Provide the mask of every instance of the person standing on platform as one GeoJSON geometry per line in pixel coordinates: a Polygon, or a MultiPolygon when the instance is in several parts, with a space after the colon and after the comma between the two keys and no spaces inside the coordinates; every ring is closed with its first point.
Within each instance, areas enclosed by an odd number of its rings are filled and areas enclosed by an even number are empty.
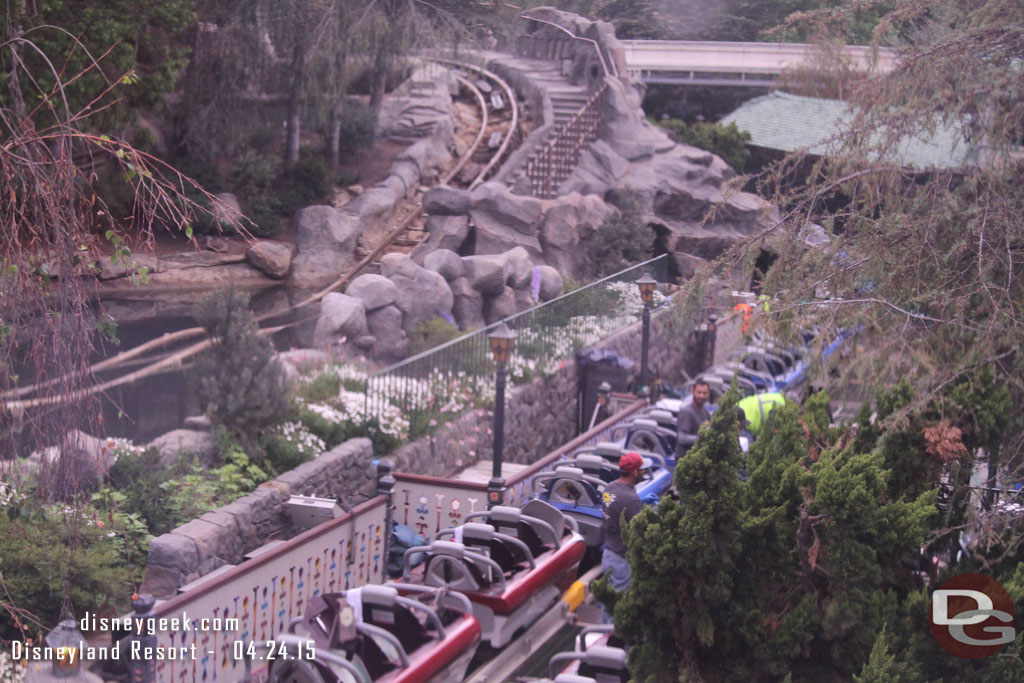
{"type": "MultiPolygon", "coordinates": [[[[619,460],[620,477],[606,486],[603,494],[602,505],[604,536],[604,548],[602,558],[602,567],[609,575],[611,587],[617,591],[624,591],[629,588],[631,572],[626,555],[626,547],[622,537],[622,524],[627,524],[642,509],[643,505],[635,490],[637,483],[643,479],[646,470],[652,464],[650,459],[644,458],[635,452],[626,452],[619,460]]],[[[610,615],[604,612],[604,623],[611,623],[610,615]]]]}
{"type": "Polygon", "coordinates": [[[681,408],[678,415],[677,428],[676,455],[681,458],[690,447],[695,443],[700,425],[710,421],[710,414],[705,407],[710,398],[710,385],[705,381],[698,378],[691,389],[692,403],[681,408]]]}

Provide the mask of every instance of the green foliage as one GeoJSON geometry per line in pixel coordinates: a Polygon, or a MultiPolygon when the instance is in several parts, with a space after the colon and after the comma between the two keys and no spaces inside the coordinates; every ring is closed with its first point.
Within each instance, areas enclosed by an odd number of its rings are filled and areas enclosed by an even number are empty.
{"type": "MultiPolygon", "coordinates": [[[[62,585],[67,587],[70,607],[77,616],[87,611],[123,613],[129,609],[129,600],[145,560],[144,548],[148,540],[136,521],[117,514],[101,514],[89,505],[61,510],[51,506],[39,509],[29,516],[0,514],[0,570],[8,595],[4,600],[32,613],[45,625],[53,625],[61,619],[62,585]]],[[[0,619],[0,638],[22,638],[10,619],[0,619]]]]}
{"type": "Polygon", "coordinates": [[[435,316],[412,328],[408,334],[409,344],[409,355],[414,355],[431,349],[461,336],[462,332],[454,325],[439,316],[435,316]]]}
{"type": "MultiPolygon", "coordinates": [[[[51,92],[55,84],[55,68],[67,83],[64,92],[72,112],[80,111],[111,83],[123,80],[132,84],[125,91],[125,105],[97,112],[89,118],[91,125],[106,129],[131,121],[140,110],[151,110],[160,106],[187,62],[189,52],[182,37],[194,17],[194,0],[102,0],[86,3],[63,0],[41,0],[31,3],[9,3],[8,27],[17,26],[49,56],[52,68],[33,50],[22,50],[21,56],[44,91],[51,92]],[[95,70],[77,79],[71,78],[90,67],[94,58],[99,60],[100,72],[95,70]]],[[[3,51],[0,55],[0,73],[10,73],[10,53],[3,51]]],[[[29,83],[23,83],[26,100],[34,107],[37,94],[29,83]]],[[[40,115],[45,117],[47,107],[61,108],[60,97],[40,108],[40,115]]],[[[8,92],[0,89],[0,105],[8,104],[8,92]]]]}
{"type": "Polygon", "coordinates": [[[751,156],[747,145],[751,138],[750,132],[739,130],[735,123],[724,124],[701,122],[689,123],[676,119],[659,120],[657,124],[670,131],[678,142],[691,145],[719,156],[735,170],[742,172],[751,156]]]}
{"type": "MultiPolygon", "coordinates": [[[[749,455],[747,483],[736,476],[741,460],[735,433],[735,391],[729,392],[693,447],[676,467],[675,480],[681,501],[662,500],[657,510],[646,510],[631,523],[626,538],[633,575],[630,589],[618,597],[614,610],[617,634],[636,644],[630,654],[631,673],[638,681],[689,680],[757,680],[791,674],[794,680],[848,680],[858,671],[876,681],[880,671],[911,672],[913,667],[893,660],[875,641],[882,628],[894,629],[899,617],[901,596],[915,595],[916,577],[913,571],[926,533],[937,522],[934,489],[912,499],[894,497],[888,487],[889,476],[882,453],[859,454],[836,447],[844,435],[822,423],[824,396],[813,397],[802,411],[792,403],[778,409],[749,455]]],[[[594,593],[607,597],[606,587],[599,583],[594,593]]]]}
{"type": "Polygon", "coordinates": [[[909,665],[905,662],[898,662],[888,646],[891,636],[884,627],[876,638],[867,662],[866,662],[859,675],[853,677],[854,683],[911,683],[920,679],[915,675],[908,671],[909,665]]]}
{"type": "Polygon", "coordinates": [[[254,452],[260,428],[273,423],[288,407],[289,393],[284,370],[274,357],[274,350],[268,338],[260,333],[249,306],[249,296],[230,288],[212,294],[200,300],[194,315],[210,336],[212,347],[197,360],[195,370],[200,400],[205,404],[207,413],[215,425],[221,426],[250,452],[254,452]]]}
{"type": "Polygon", "coordinates": [[[169,468],[162,463],[160,454],[155,448],[150,448],[137,455],[119,457],[111,467],[108,473],[110,485],[122,498],[120,508],[137,516],[155,536],[165,533],[177,526],[178,521],[167,504],[161,485],[175,472],[175,468],[169,468]]]}
{"type": "Polygon", "coordinates": [[[353,154],[374,144],[377,121],[377,111],[357,100],[347,99],[341,112],[339,136],[340,142],[339,150],[343,156],[353,154]]]}
{"type": "Polygon", "coordinates": [[[655,234],[647,225],[640,205],[633,193],[628,189],[621,193],[619,211],[609,214],[595,232],[589,244],[588,254],[599,276],[605,277],[650,258],[653,253],[655,234]]]}

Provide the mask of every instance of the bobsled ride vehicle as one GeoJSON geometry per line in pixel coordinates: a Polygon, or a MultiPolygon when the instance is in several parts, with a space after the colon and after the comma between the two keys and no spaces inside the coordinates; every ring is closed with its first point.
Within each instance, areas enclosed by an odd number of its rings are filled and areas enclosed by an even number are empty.
{"type": "Polygon", "coordinates": [[[470,513],[463,525],[441,531],[430,544],[407,549],[402,585],[441,587],[463,592],[472,604],[473,613],[480,625],[483,639],[496,649],[505,646],[520,629],[532,623],[553,605],[576,579],[577,570],[585,552],[585,544],[573,521],[556,508],[542,501],[532,500],[521,508],[497,506],[488,511],[470,513]],[[412,567],[413,557],[421,552],[425,559],[420,565],[412,567]]]}
{"type": "Polygon", "coordinates": [[[627,654],[625,650],[611,645],[609,640],[614,638],[613,625],[596,625],[585,628],[578,634],[574,651],[556,654],[549,662],[549,676],[557,683],[580,683],[586,681],[597,683],[627,683],[630,679],[626,666],[627,654]]]}
{"type": "MultiPolygon", "coordinates": [[[[631,419],[616,427],[612,437],[623,444],[618,450],[617,456],[628,450],[637,451],[644,455],[653,453],[665,459],[669,468],[674,467],[676,455],[675,450],[677,435],[677,414],[657,406],[652,406],[631,419]]],[[[601,449],[605,444],[598,444],[597,449],[601,449]]],[[[601,451],[600,456],[609,457],[605,453],[601,451]]]]}
{"type": "MultiPolygon", "coordinates": [[[[302,616],[292,621],[286,632],[265,646],[273,649],[266,680],[270,683],[456,683],[462,681],[480,642],[481,630],[466,596],[446,589],[400,586],[407,597],[400,595],[396,584],[373,585],[312,597],[302,616]]],[[[245,681],[252,680],[248,662],[245,681]]]]}
{"type": "MultiPolygon", "coordinates": [[[[619,477],[619,466],[596,454],[577,454],[574,458],[559,464],[554,471],[538,473],[531,479],[531,488],[536,499],[550,504],[575,521],[587,547],[600,547],[604,542],[602,505],[605,485],[619,477]]],[[[672,474],[661,457],[644,457],[645,476],[636,486],[637,495],[646,503],[654,503],[672,486],[672,474]]]]}

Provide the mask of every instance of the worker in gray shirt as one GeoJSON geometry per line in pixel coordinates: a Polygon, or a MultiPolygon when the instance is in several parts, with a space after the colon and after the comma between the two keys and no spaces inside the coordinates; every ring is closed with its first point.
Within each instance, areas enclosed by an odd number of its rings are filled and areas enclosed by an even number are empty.
{"type": "Polygon", "coordinates": [[[682,457],[689,448],[695,443],[700,425],[710,421],[710,414],[705,406],[710,398],[710,388],[708,383],[701,379],[697,379],[692,388],[692,403],[680,408],[677,424],[677,432],[676,453],[677,457],[682,457]]]}
{"type": "MultiPolygon", "coordinates": [[[[601,565],[608,574],[611,587],[617,591],[627,590],[630,584],[631,570],[626,556],[627,549],[622,537],[621,521],[627,523],[642,509],[643,503],[635,491],[636,486],[644,477],[653,462],[635,452],[626,452],[619,459],[620,478],[606,485],[603,492],[602,503],[604,534],[604,545],[601,565]]],[[[603,623],[611,623],[611,615],[605,610],[603,614],[603,623]]]]}

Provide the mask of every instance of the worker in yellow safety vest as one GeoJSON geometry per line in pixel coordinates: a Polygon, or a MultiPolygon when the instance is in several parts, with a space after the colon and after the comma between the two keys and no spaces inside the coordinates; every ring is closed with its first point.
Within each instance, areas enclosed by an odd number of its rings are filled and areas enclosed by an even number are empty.
{"type": "Polygon", "coordinates": [[[737,405],[745,413],[748,423],[748,429],[755,437],[759,435],[771,410],[777,405],[784,405],[787,399],[780,393],[772,392],[758,394],[741,399],[737,405]]]}

